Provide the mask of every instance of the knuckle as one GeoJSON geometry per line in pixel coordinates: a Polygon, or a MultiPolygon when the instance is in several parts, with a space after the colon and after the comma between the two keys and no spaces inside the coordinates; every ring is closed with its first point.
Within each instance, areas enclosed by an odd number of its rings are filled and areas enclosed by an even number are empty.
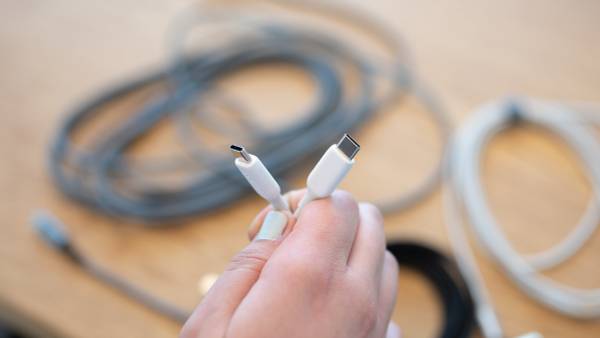
{"type": "Polygon", "coordinates": [[[230,263],[225,271],[236,271],[243,270],[260,273],[260,272],[268,259],[268,255],[264,251],[254,246],[249,246],[240,252],[231,259],[230,263]]]}

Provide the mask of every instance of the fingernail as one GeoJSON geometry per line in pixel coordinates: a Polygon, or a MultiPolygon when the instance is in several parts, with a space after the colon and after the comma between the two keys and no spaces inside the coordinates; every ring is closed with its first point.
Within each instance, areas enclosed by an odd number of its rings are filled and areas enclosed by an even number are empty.
{"type": "Polygon", "coordinates": [[[282,234],[284,230],[287,223],[287,218],[285,214],[281,212],[275,211],[270,211],[266,216],[260,229],[258,233],[255,238],[255,240],[274,240],[279,238],[282,234]]]}
{"type": "Polygon", "coordinates": [[[390,321],[387,332],[386,337],[387,338],[400,338],[402,337],[402,333],[399,326],[393,322],[391,321],[390,321]]]}

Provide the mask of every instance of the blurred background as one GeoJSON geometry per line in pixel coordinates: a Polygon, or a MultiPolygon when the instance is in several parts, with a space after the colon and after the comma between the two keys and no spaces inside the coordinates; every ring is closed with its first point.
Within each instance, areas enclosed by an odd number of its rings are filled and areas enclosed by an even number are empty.
{"type": "MultiPolygon", "coordinates": [[[[0,203],[0,309],[1,337],[173,337],[181,325],[142,306],[90,276],[46,245],[30,226],[30,216],[38,209],[47,209],[64,223],[73,241],[86,256],[143,289],[188,311],[203,297],[200,282],[220,273],[232,255],[247,244],[246,226],[266,203],[252,193],[234,193],[227,202],[174,218],[143,219],[115,209],[95,209],[64,195],[50,175],[48,163],[50,149],[56,150],[57,134],[64,122],[83,103],[127,81],[161,69],[172,69],[195,50],[220,47],[233,34],[227,27],[186,35],[179,56],[173,37],[190,12],[198,12],[195,1],[0,1],[0,44],[0,151],[4,159],[0,179],[3,194],[0,203]]],[[[357,164],[341,186],[363,201],[386,201],[415,189],[438,164],[448,140],[431,107],[442,107],[452,125],[459,126],[481,105],[514,94],[555,100],[600,102],[600,3],[593,1],[418,1],[345,1],[342,6],[370,13],[376,24],[387,26],[402,45],[396,50],[352,26],[353,18],[342,22],[307,11],[263,5],[261,1],[212,1],[208,5],[217,7],[235,26],[247,18],[237,11],[278,19],[290,25],[314,27],[317,21],[347,45],[381,73],[398,62],[408,76],[397,81],[422,84],[428,94],[400,91],[402,98],[372,110],[367,117],[349,125],[362,147],[357,164]]],[[[576,155],[560,138],[536,128],[518,125],[495,136],[482,156],[482,181],[494,216],[518,253],[533,253],[549,248],[567,235],[593,195],[590,182],[576,155]]],[[[176,122],[160,121],[126,151],[131,161],[160,160],[168,164],[173,155],[203,154],[216,161],[230,160],[227,144],[242,141],[260,153],[260,139],[244,135],[249,125],[268,133],[294,126],[321,93],[314,76],[292,63],[259,63],[219,77],[217,88],[235,99],[215,107],[216,126],[236,126],[222,133],[206,125],[187,128],[199,135],[201,148],[190,148],[176,122]],[[228,109],[243,101],[247,126],[228,109]]],[[[596,320],[578,320],[556,313],[529,298],[475,246],[476,258],[508,337],[535,330],[547,337],[599,337],[600,323],[596,320]]],[[[435,291],[420,274],[402,269],[395,317],[406,337],[434,337],[440,328],[443,317],[435,291]]],[[[414,239],[451,252],[444,225],[440,185],[409,207],[386,214],[385,229],[388,239],[414,239]]],[[[135,96],[101,107],[107,113],[67,136],[82,149],[101,148],[113,138],[101,138],[128,120],[129,112],[146,107],[169,91],[170,79],[159,76],[135,96]]],[[[543,273],[575,287],[592,288],[600,286],[600,236],[596,233],[569,262],[543,273]]],[[[212,172],[210,160],[149,182],[139,171],[116,174],[116,180],[132,179],[123,196],[150,187],[178,189],[189,173],[212,172]]],[[[305,168],[279,173],[288,188],[299,188],[327,140],[315,144],[314,153],[306,154],[305,168]]],[[[339,80],[346,85],[349,105],[360,95],[360,74],[341,65],[346,73],[339,80]]],[[[388,78],[377,78],[373,98],[392,92],[388,78]]],[[[337,139],[343,131],[331,128],[330,139],[337,139]]],[[[85,178],[93,195],[100,192],[85,178]]],[[[286,152],[276,146],[270,152],[286,152]]],[[[316,51],[324,55],[338,52],[316,51]]],[[[220,100],[218,93],[209,100],[220,100]]]]}

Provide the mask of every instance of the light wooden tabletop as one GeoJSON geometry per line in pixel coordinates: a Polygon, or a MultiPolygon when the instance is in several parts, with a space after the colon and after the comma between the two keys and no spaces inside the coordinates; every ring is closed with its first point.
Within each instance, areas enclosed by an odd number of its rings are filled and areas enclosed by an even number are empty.
{"type": "MultiPolygon", "coordinates": [[[[198,301],[197,282],[206,273],[219,273],[232,255],[246,244],[246,225],[264,203],[257,198],[247,198],[226,211],[190,220],[184,226],[150,230],[91,212],[67,200],[53,188],[43,163],[52,134],[68,108],[109,84],[165,61],[164,34],[168,21],[190,1],[163,2],[105,1],[86,2],[62,0],[58,1],[1,1],[0,8],[0,107],[1,114],[0,153],[4,161],[1,172],[0,295],[0,319],[12,321],[27,331],[69,337],[175,337],[179,326],[122,296],[84,273],[38,241],[27,220],[34,208],[50,209],[68,225],[74,239],[87,255],[150,291],[191,310],[198,301]]],[[[415,57],[420,76],[435,89],[458,124],[479,104],[513,94],[563,100],[587,100],[600,102],[600,1],[466,1],[456,2],[388,0],[360,3],[404,36],[415,57]]],[[[493,210],[516,248],[524,253],[544,249],[560,240],[574,224],[590,196],[590,188],[573,153],[555,137],[522,126],[506,132],[494,139],[485,155],[484,182],[493,210]]],[[[435,161],[441,149],[432,123],[416,104],[399,106],[367,126],[357,135],[363,146],[360,161],[342,186],[360,199],[371,200],[409,189],[435,161]],[[383,175],[372,175],[376,168],[379,173],[394,173],[395,185],[386,184],[383,175]]],[[[546,309],[528,298],[482,254],[477,257],[508,337],[537,329],[547,337],[600,337],[600,322],[572,320],[546,309]]],[[[441,314],[434,291],[417,274],[402,270],[395,319],[402,327],[406,337],[433,337],[440,324],[441,314]]],[[[386,218],[385,230],[389,238],[415,238],[447,249],[439,191],[415,208],[386,218]]],[[[600,234],[596,233],[579,255],[547,274],[564,282],[583,287],[600,287],[600,234]]],[[[255,74],[244,74],[231,81],[247,85],[255,74]]],[[[290,85],[300,93],[310,93],[310,87],[291,81],[290,85]]]]}

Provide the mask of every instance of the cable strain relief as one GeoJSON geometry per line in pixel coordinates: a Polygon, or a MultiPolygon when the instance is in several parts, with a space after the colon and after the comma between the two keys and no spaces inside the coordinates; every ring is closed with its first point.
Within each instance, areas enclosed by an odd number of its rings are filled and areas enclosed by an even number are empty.
{"type": "Polygon", "coordinates": [[[284,197],[280,195],[279,194],[276,198],[271,201],[270,201],[274,209],[280,211],[290,211],[288,203],[284,197]]]}
{"type": "Polygon", "coordinates": [[[314,199],[315,195],[308,189],[307,188],[306,192],[300,201],[294,213],[294,217],[298,217],[301,211],[304,207],[307,204],[314,199]]]}

